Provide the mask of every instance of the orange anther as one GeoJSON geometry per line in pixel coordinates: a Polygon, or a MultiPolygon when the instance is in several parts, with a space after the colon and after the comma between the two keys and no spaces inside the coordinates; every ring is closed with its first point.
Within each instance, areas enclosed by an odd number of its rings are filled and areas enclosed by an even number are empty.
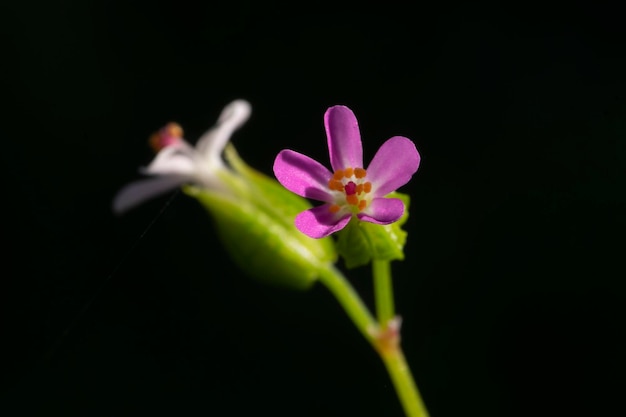
{"type": "Polygon", "coordinates": [[[329,211],[332,213],[336,213],[340,210],[340,206],[334,204],[329,207],[329,211]]]}
{"type": "Polygon", "coordinates": [[[342,182],[337,180],[331,179],[328,184],[329,189],[339,191],[343,191],[344,189],[343,183],[342,182]]]}
{"type": "Polygon", "coordinates": [[[338,180],[342,179],[344,174],[343,170],[337,170],[333,175],[333,179],[338,180]]]}
{"type": "Polygon", "coordinates": [[[353,168],[346,168],[344,171],[344,175],[346,178],[350,178],[353,174],[353,168]]]}
{"type": "Polygon", "coordinates": [[[182,140],[183,132],[182,128],[177,123],[171,122],[165,126],[155,133],[150,136],[149,140],[149,144],[155,152],[159,152],[162,149],[166,147],[174,144],[182,140]]]}
{"type": "Polygon", "coordinates": [[[372,186],[371,182],[367,182],[363,184],[363,190],[366,192],[364,193],[369,193],[371,191],[372,187],[372,186]]]}
{"type": "Polygon", "coordinates": [[[170,122],[165,126],[164,131],[169,135],[176,137],[181,137],[184,135],[183,130],[181,126],[174,122],[170,122]]]}
{"type": "Polygon", "coordinates": [[[163,148],[162,143],[161,135],[159,133],[155,133],[150,136],[149,140],[149,144],[152,149],[154,152],[158,152],[163,148]]]}
{"type": "Polygon", "coordinates": [[[362,193],[363,189],[363,184],[358,184],[356,187],[356,193],[358,194],[362,193]]]}
{"type": "Polygon", "coordinates": [[[357,195],[355,194],[351,194],[353,195],[347,195],[346,197],[346,201],[351,205],[357,205],[359,201],[357,195]]]}
{"type": "Polygon", "coordinates": [[[360,200],[359,204],[358,205],[359,210],[364,210],[367,205],[367,201],[365,200],[360,200]]]}
{"type": "Polygon", "coordinates": [[[356,178],[364,178],[366,175],[366,170],[362,168],[355,168],[354,170],[354,174],[356,178]]]}

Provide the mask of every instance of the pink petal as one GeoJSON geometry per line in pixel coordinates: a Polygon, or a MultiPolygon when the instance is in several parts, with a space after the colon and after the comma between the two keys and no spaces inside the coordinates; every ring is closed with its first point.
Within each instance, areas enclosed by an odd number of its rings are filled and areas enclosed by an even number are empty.
{"type": "Polygon", "coordinates": [[[347,106],[335,106],[330,108],[325,112],[324,121],[327,137],[331,165],[334,171],[350,167],[354,168],[363,166],[362,144],[357,120],[353,112],[347,106]]]}
{"type": "Polygon", "coordinates": [[[420,160],[420,156],[413,142],[405,137],[395,136],[386,141],[379,149],[367,169],[367,178],[373,183],[374,197],[382,197],[397,189],[408,182],[419,167],[420,160]]]}
{"type": "Polygon", "coordinates": [[[404,212],[404,204],[400,199],[392,198],[374,198],[366,209],[357,215],[360,220],[369,222],[371,223],[384,225],[392,223],[400,219],[404,212]]]}
{"type": "Polygon", "coordinates": [[[289,190],[299,195],[304,197],[326,202],[333,202],[333,197],[328,190],[328,182],[332,176],[328,169],[318,162],[307,156],[291,150],[283,150],[276,157],[273,168],[275,176],[282,185],[289,190]]]}
{"type": "Polygon", "coordinates": [[[297,215],[295,219],[295,225],[301,232],[312,238],[322,238],[342,229],[347,225],[351,218],[351,214],[338,215],[329,211],[329,205],[325,204],[320,206],[309,209],[297,215]]]}

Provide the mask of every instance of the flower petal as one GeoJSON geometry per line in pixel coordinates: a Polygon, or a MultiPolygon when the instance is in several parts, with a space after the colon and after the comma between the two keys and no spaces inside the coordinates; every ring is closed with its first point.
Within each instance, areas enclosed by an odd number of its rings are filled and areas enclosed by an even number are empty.
{"type": "Polygon", "coordinates": [[[127,185],[120,190],[114,198],[112,205],[113,211],[117,214],[121,214],[151,198],[155,197],[177,188],[189,180],[186,176],[164,176],[161,177],[146,179],[134,182],[127,185]]]}
{"type": "Polygon", "coordinates": [[[347,106],[333,106],[328,109],[324,116],[324,121],[327,137],[331,165],[334,171],[350,167],[354,168],[358,167],[363,168],[363,156],[361,138],[357,120],[353,112],[347,106]]]}
{"type": "Polygon", "coordinates": [[[235,100],[229,104],[223,109],[215,126],[204,134],[197,142],[196,147],[198,151],[208,162],[212,166],[221,166],[223,163],[221,158],[221,154],[224,148],[230,139],[234,131],[241,127],[248,119],[251,113],[251,104],[244,100],[235,100]]]}
{"type": "Polygon", "coordinates": [[[347,213],[342,216],[329,211],[329,204],[325,204],[320,206],[309,209],[297,215],[295,219],[295,225],[301,232],[312,238],[322,238],[331,234],[344,228],[350,220],[351,214],[347,213]]]}
{"type": "Polygon", "coordinates": [[[381,197],[386,195],[408,182],[419,167],[420,160],[420,156],[413,142],[405,137],[395,136],[386,141],[379,149],[367,169],[367,175],[374,186],[374,197],[381,197]]]}
{"type": "Polygon", "coordinates": [[[404,204],[401,199],[391,198],[374,198],[366,209],[362,212],[357,214],[357,216],[360,220],[369,222],[371,223],[384,225],[392,223],[400,219],[404,212],[404,204]]]}
{"type": "Polygon", "coordinates": [[[291,150],[283,150],[276,157],[273,167],[274,173],[279,182],[287,189],[299,195],[304,197],[326,202],[333,202],[333,197],[328,190],[328,182],[332,176],[329,170],[318,162],[307,156],[291,150]]]}
{"type": "Polygon", "coordinates": [[[180,142],[163,148],[156,156],[149,166],[141,170],[143,173],[153,175],[174,175],[193,176],[197,171],[197,155],[195,149],[185,142],[180,142]]]}

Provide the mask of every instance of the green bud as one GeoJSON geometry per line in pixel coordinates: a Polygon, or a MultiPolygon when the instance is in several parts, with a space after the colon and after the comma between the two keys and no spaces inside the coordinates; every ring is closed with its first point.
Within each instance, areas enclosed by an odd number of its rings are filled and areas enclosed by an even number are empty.
{"type": "Polygon", "coordinates": [[[305,289],[310,287],[318,277],[320,270],[335,262],[337,257],[332,238],[312,239],[297,230],[293,220],[297,214],[311,207],[307,200],[288,191],[275,180],[249,167],[237,154],[233,146],[229,144],[225,150],[225,156],[232,169],[220,173],[220,179],[228,188],[229,193],[217,192],[211,189],[192,186],[183,187],[186,193],[198,199],[214,218],[218,233],[225,247],[236,264],[251,276],[262,281],[295,289],[305,289]]]}

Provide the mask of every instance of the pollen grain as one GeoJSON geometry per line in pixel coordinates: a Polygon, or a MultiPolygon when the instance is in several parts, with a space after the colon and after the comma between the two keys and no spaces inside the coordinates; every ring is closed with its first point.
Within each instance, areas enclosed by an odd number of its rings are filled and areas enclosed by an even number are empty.
{"type": "Polygon", "coordinates": [[[360,179],[365,177],[366,175],[366,170],[362,168],[355,168],[354,170],[354,174],[356,178],[360,179]]]}
{"type": "Polygon", "coordinates": [[[359,200],[356,194],[350,194],[352,195],[347,195],[346,198],[347,203],[351,205],[358,205],[359,201],[359,200]]]}
{"type": "Polygon", "coordinates": [[[328,184],[329,189],[339,191],[344,191],[344,187],[342,182],[338,180],[332,179],[331,179],[328,184]]]}
{"type": "Polygon", "coordinates": [[[333,179],[337,180],[341,180],[342,179],[344,175],[344,171],[342,170],[336,170],[333,175],[333,179]]]}

